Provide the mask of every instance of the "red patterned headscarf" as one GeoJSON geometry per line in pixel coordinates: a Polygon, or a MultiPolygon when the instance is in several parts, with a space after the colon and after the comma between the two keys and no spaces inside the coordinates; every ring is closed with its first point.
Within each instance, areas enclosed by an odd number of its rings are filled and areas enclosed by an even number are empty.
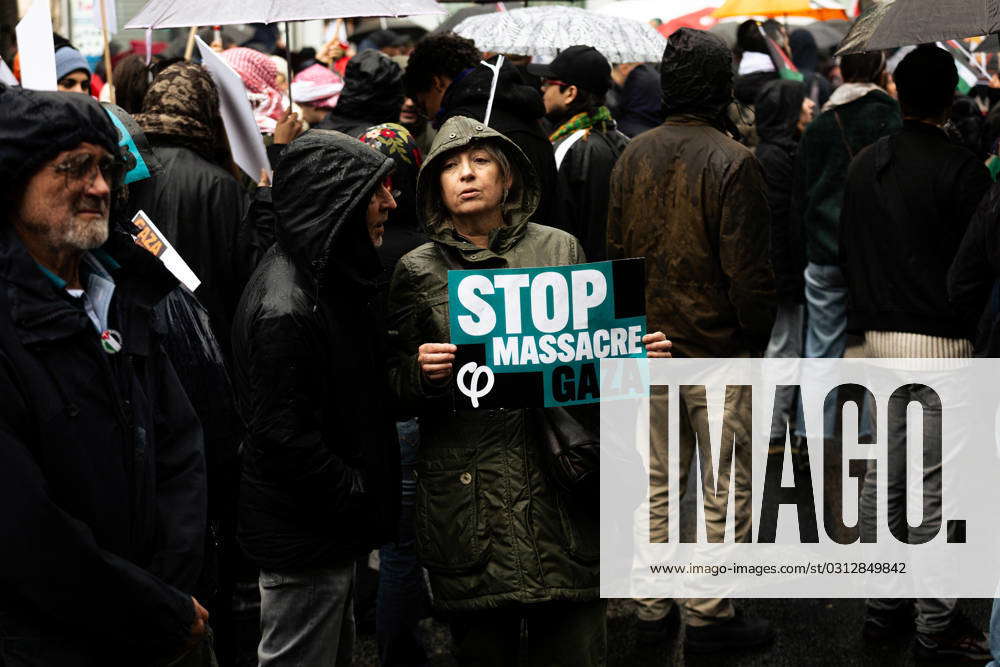
{"type": "Polygon", "coordinates": [[[277,122],[284,112],[285,103],[282,93],[277,87],[277,68],[273,61],[263,53],[250,48],[238,47],[226,50],[221,53],[222,58],[238,73],[247,89],[249,98],[253,106],[255,119],[261,132],[273,133],[277,122]]]}

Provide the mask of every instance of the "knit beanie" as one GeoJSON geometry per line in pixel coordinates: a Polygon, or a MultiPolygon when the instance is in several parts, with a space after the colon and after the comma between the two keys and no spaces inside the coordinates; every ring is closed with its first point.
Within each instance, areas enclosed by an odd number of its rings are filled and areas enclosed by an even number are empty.
{"type": "Polygon", "coordinates": [[[60,80],[69,74],[76,71],[84,71],[90,74],[91,72],[88,62],[80,52],[73,48],[68,46],[64,46],[55,52],[56,72],[56,81],[60,80]]]}

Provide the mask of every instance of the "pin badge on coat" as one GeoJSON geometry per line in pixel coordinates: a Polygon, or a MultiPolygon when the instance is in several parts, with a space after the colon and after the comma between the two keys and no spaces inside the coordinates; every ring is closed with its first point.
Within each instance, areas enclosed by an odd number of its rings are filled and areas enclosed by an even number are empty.
{"type": "Polygon", "coordinates": [[[104,351],[109,354],[116,354],[121,350],[123,345],[121,334],[115,330],[111,329],[107,329],[101,333],[101,344],[104,351]]]}

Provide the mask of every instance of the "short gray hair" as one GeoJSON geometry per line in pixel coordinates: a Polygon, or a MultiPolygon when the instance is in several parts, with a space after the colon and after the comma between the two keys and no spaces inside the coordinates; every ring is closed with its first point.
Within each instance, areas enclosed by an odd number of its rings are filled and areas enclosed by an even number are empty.
{"type": "MultiPolygon", "coordinates": [[[[487,152],[498,164],[503,182],[510,181],[511,185],[509,189],[505,189],[505,196],[501,203],[501,208],[505,218],[509,212],[519,204],[521,187],[520,175],[514,168],[510,158],[496,141],[486,140],[474,140],[464,146],[453,149],[447,154],[456,155],[461,155],[473,150],[481,149],[487,152]]],[[[437,169],[438,194],[436,198],[438,204],[444,206],[440,196],[440,165],[437,169]]],[[[438,165],[443,164],[444,156],[437,161],[438,165]]]]}

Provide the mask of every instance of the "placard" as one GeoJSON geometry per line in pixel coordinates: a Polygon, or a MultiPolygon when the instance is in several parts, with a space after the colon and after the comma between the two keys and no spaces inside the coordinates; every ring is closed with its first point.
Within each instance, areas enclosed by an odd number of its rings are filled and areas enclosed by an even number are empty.
{"type": "Polygon", "coordinates": [[[453,375],[457,387],[456,398],[467,408],[524,407],[553,407],[594,403],[600,399],[600,359],[646,357],[642,337],[646,334],[644,259],[634,259],[538,268],[448,271],[451,342],[458,346],[453,375]]]}

